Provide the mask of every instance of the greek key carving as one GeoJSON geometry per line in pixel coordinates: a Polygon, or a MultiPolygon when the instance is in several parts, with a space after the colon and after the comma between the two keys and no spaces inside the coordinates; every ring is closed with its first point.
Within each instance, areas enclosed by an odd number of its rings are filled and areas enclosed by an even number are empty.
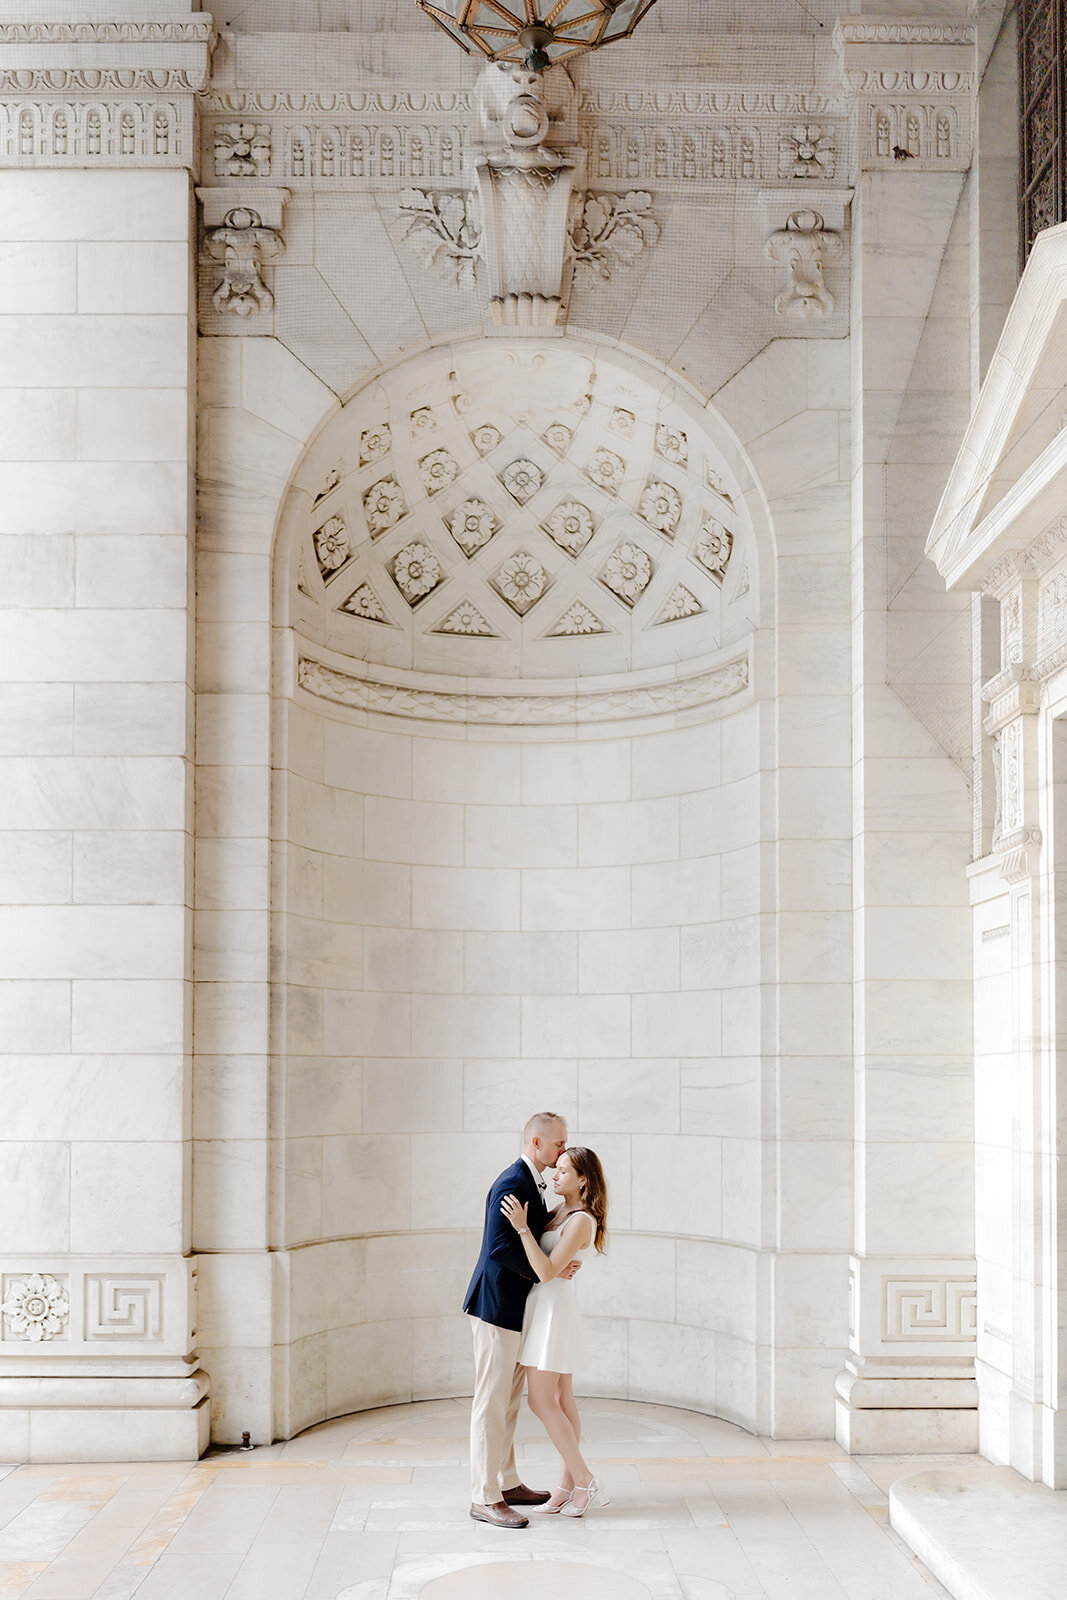
{"type": "Polygon", "coordinates": [[[882,1337],[887,1342],[917,1340],[925,1342],[933,1340],[971,1341],[976,1337],[977,1284],[973,1278],[949,1278],[917,1276],[904,1279],[888,1278],[884,1280],[883,1326],[882,1337]]]}
{"type": "Polygon", "coordinates": [[[163,1277],[158,1275],[116,1276],[101,1274],[87,1274],[84,1281],[85,1299],[85,1325],[84,1336],[86,1340],[155,1340],[161,1337],[163,1325],[163,1277]]]}

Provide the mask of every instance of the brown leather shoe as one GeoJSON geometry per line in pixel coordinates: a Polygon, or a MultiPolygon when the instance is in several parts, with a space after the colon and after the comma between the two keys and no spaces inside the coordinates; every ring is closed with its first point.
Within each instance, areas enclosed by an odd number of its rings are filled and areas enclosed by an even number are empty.
{"type": "Polygon", "coordinates": [[[538,1506],[546,1503],[550,1497],[550,1492],[531,1489],[522,1484],[503,1490],[503,1501],[510,1506],[538,1506]]]}
{"type": "Polygon", "coordinates": [[[474,1521],[484,1522],[497,1527],[511,1529],[521,1529],[529,1526],[528,1518],[513,1510],[502,1500],[491,1505],[482,1505],[472,1504],[469,1515],[474,1521]]]}

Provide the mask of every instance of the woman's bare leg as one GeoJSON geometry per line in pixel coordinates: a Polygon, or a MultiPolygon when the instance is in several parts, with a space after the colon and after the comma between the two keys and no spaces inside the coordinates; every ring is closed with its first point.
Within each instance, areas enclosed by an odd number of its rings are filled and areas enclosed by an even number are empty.
{"type": "Polygon", "coordinates": [[[591,1480],[590,1470],[580,1452],[577,1435],[572,1422],[560,1401],[559,1388],[560,1375],[529,1368],[527,1372],[527,1393],[530,1409],[538,1417],[560,1455],[564,1472],[572,1485],[587,1485],[591,1480]]]}
{"type": "MultiPolygon", "coordinates": [[[[574,1432],[576,1442],[580,1443],[581,1433],[580,1418],[573,1391],[573,1380],[571,1374],[560,1374],[557,1393],[561,1408],[570,1422],[574,1432]]],[[[575,1485],[571,1475],[564,1466],[560,1481],[563,1486],[573,1490],[575,1485]]]]}

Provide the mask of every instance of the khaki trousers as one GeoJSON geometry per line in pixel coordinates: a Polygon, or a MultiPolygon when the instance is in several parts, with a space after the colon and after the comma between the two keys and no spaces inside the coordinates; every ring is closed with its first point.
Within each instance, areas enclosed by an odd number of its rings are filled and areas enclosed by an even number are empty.
{"type": "Polygon", "coordinates": [[[470,1438],[472,1504],[490,1505],[500,1501],[504,1490],[514,1488],[520,1481],[515,1465],[514,1435],[525,1379],[525,1369],[517,1364],[521,1341],[521,1331],[501,1328],[472,1317],[475,1375],[470,1438]]]}

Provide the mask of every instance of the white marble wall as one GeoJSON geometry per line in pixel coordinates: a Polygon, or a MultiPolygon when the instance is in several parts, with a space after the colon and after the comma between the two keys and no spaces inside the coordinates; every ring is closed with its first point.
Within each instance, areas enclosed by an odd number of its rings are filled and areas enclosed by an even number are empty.
{"type": "Polygon", "coordinates": [[[0,259],[0,335],[5,388],[0,393],[0,554],[2,586],[0,994],[4,1123],[0,1184],[0,1267],[6,1299],[29,1272],[47,1273],[61,1287],[69,1308],[58,1327],[36,1342],[5,1315],[0,1364],[8,1386],[1,1451],[11,1458],[85,1446],[62,1438],[63,1419],[48,1407],[50,1358],[65,1353],[97,1415],[97,1451],[115,1450],[151,1374],[164,1379],[129,1451],[186,1454],[206,1438],[206,1415],[189,1409],[189,1305],[182,1256],[190,1244],[189,1124],[192,693],[190,518],[194,315],[190,255],[193,221],[187,173],[7,171],[0,178],[4,241],[0,259]],[[107,1278],[106,1306],[94,1317],[81,1300],[84,1271],[107,1278]],[[93,1377],[103,1352],[123,1358],[124,1381],[93,1377]],[[141,1321],[122,1304],[127,1294],[150,1310],[141,1321]]]}
{"type": "Polygon", "coordinates": [[[723,1239],[758,1245],[759,1075],[752,1044],[759,974],[757,710],[658,734],[554,743],[409,734],[394,720],[324,716],[308,695],[288,708],[285,958],[290,1026],[286,1081],[286,1234],[302,1328],[292,1358],[306,1388],[292,1403],[308,1419],[386,1401],[469,1389],[469,1329],[457,1313],[475,1256],[485,1188],[512,1156],[524,1117],[542,1105],[565,1115],[573,1138],[598,1150],[610,1178],[615,1246],[582,1287],[589,1310],[606,1321],[593,1381],[600,1392],[700,1402],[753,1422],[755,1415],[755,1272],[719,1280],[696,1240],[723,1239]],[[748,1120],[720,1114],[724,1092],[754,1108],[748,1120]],[[716,1378],[718,1332],[725,1341],[722,1380],[716,1378]]]}

